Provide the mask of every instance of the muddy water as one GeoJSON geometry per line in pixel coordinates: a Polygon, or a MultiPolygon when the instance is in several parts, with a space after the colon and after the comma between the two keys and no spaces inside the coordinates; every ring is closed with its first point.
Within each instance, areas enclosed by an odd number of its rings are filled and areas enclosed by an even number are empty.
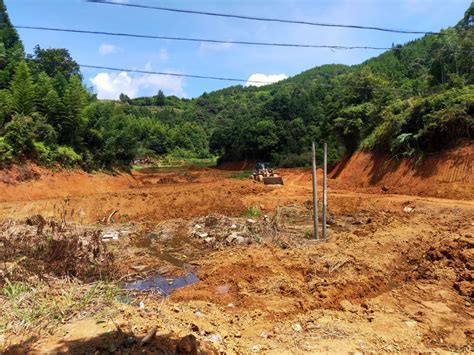
{"type": "Polygon", "coordinates": [[[146,249],[147,253],[154,256],[159,259],[168,263],[183,271],[176,273],[180,276],[172,276],[154,275],[143,280],[134,280],[123,285],[123,288],[128,290],[149,291],[154,291],[158,292],[164,296],[168,296],[175,290],[179,288],[197,283],[199,279],[193,271],[193,267],[186,262],[194,257],[198,250],[191,242],[189,238],[189,233],[185,223],[181,223],[176,226],[169,228],[164,228],[155,232],[151,232],[144,235],[135,241],[134,245],[146,249]]]}
{"type": "Polygon", "coordinates": [[[151,277],[144,280],[140,280],[133,282],[124,284],[123,288],[128,290],[151,291],[156,291],[165,296],[169,296],[173,291],[179,288],[197,283],[199,279],[194,273],[188,273],[184,276],[173,277],[155,276],[151,277]]]}

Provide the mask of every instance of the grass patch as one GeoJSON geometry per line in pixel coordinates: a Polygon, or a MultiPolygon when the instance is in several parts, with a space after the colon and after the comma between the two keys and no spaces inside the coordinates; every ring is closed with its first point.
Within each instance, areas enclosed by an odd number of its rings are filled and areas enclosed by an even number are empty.
{"type": "Polygon", "coordinates": [[[250,170],[243,170],[245,171],[241,171],[230,176],[231,179],[235,179],[240,180],[247,179],[252,175],[252,171],[250,170]]]}
{"type": "Polygon", "coordinates": [[[217,157],[207,158],[203,159],[197,158],[177,158],[169,156],[162,159],[157,160],[151,165],[141,166],[143,165],[132,165],[132,170],[139,171],[151,172],[164,171],[171,169],[179,168],[198,167],[206,167],[215,166],[217,162],[217,157]]]}
{"type": "Polygon", "coordinates": [[[252,217],[257,218],[261,216],[262,214],[262,213],[259,207],[254,205],[246,208],[247,209],[243,212],[242,212],[241,216],[246,217],[252,217]]]}
{"type": "Polygon", "coordinates": [[[39,333],[53,331],[58,325],[78,316],[82,317],[106,310],[125,292],[113,284],[101,281],[86,285],[63,279],[51,284],[37,283],[30,285],[23,282],[11,282],[7,280],[0,293],[0,303],[3,309],[0,316],[0,329],[3,333],[12,334],[18,334],[25,331],[33,331],[39,333]]]}

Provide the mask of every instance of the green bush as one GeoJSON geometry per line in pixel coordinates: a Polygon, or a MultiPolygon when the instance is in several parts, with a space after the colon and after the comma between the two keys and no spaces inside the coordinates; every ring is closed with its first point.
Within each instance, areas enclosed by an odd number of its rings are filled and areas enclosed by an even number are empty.
{"type": "Polygon", "coordinates": [[[82,159],[81,155],[77,154],[71,147],[63,146],[59,146],[61,147],[58,147],[55,153],[55,161],[56,161],[62,165],[68,167],[73,167],[77,165],[82,159]]]}
{"type": "Polygon", "coordinates": [[[296,154],[292,153],[275,155],[273,159],[277,166],[285,168],[306,167],[311,166],[311,152],[307,151],[309,152],[304,152],[300,154],[296,154]]]}
{"type": "Polygon", "coordinates": [[[252,205],[252,206],[247,207],[245,211],[243,212],[242,212],[241,216],[246,217],[252,217],[257,218],[261,216],[262,214],[262,212],[258,206],[256,206],[252,205]]]}
{"type": "Polygon", "coordinates": [[[37,160],[41,163],[48,166],[53,164],[55,159],[55,153],[46,145],[42,142],[33,142],[34,155],[37,160]]]}
{"type": "Polygon", "coordinates": [[[25,155],[31,152],[33,148],[33,143],[35,135],[34,130],[34,125],[33,121],[31,117],[16,115],[10,122],[6,124],[5,129],[4,137],[6,142],[13,148],[14,155],[25,155]]]}
{"type": "Polygon", "coordinates": [[[2,162],[9,161],[13,159],[13,149],[6,141],[4,137],[0,137],[0,162],[2,162]]]}

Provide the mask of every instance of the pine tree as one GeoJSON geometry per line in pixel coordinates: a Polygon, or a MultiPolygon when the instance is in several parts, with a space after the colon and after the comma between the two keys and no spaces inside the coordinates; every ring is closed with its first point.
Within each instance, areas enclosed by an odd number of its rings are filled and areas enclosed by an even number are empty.
{"type": "Polygon", "coordinates": [[[48,123],[57,129],[60,125],[60,121],[64,110],[61,100],[57,92],[53,88],[48,91],[44,99],[43,103],[46,109],[44,113],[48,120],[48,123]]]}
{"type": "Polygon", "coordinates": [[[14,112],[20,114],[25,115],[29,115],[33,113],[35,108],[35,90],[28,67],[25,61],[22,61],[18,66],[14,77],[11,86],[12,100],[13,108],[14,112]]]}
{"type": "Polygon", "coordinates": [[[3,0],[0,0],[0,89],[8,88],[9,84],[12,79],[16,69],[17,63],[21,60],[23,60],[25,55],[23,45],[17,32],[11,23],[8,15],[6,11],[6,7],[3,0]]]}
{"type": "Polygon", "coordinates": [[[159,90],[157,96],[156,95],[156,100],[155,102],[157,106],[164,106],[165,104],[165,96],[162,90],[159,90]]]}
{"type": "Polygon", "coordinates": [[[87,92],[83,86],[81,80],[78,76],[72,77],[65,90],[63,101],[64,110],[65,110],[61,123],[61,135],[60,140],[65,143],[74,146],[74,142],[77,142],[78,135],[80,128],[85,126],[85,122],[84,109],[87,103],[87,92]]]}

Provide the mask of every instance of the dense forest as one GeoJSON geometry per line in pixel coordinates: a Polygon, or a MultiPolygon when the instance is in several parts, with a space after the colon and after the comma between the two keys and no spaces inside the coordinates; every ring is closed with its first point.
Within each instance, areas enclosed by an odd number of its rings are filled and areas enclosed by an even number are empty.
{"type": "Polygon", "coordinates": [[[380,151],[395,157],[419,157],[472,139],[474,132],[474,4],[469,8],[464,17],[456,26],[442,31],[442,35],[430,35],[403,45],[398,45],[376,57],[356,66],[324,65],[272,85],[253,87],[234,86],[189,100],[165,95],[160,91],[156,96],[132,99],[122,94],[118,101],[100,101],[84,85],[79,66],[65,49],[46,49],[35,47],[33,53],[26,55],[21,40],[9,20],[4,3],[0,0],[0,164],[31,159],[45,165],[79,166],[87,170],[102,169],[117,166],[128,166],[135,158],[149,156],[170,156],[185,158],[204,158],[217,155],[226,160],[257,159],[271,160],[282,166],[306,165],[309,161],[310,141],[328,142],[331,160],[337,160],[344,154],[360,149],[380,151]]]}

